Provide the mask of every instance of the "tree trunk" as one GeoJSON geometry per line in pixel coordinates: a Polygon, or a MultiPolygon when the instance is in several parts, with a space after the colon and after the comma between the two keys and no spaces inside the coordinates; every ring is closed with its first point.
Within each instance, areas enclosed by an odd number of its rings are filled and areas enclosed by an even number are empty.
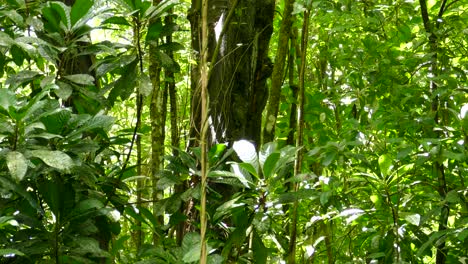
{"type": "MultiPolygon", "coordinates": [[[[208,59],[211,63],[208,90],[210,99],[209,104],[209,135],[210,143],[226,142],[230,143],[239,139],[247,139],[260,144],[261,117],[267,98],[266,80],[271,74],[272,66],[267,54],[269,42],[273,29],[272,24],[275,4],[275,0],[267,0],[263,1],[249,0],[230,1],[224,0],[210,0],[209,4],[210,10],[208,18],[208,24],[209,30],[208,59]],[[217,38],[217,34],[225,26],[224,35],[217,38]],[[218,44],[219,49],[215,49],[218,44]],[[232,12],[234,8],[236,12],[232,12]]],[[[199,113],[200,105],[199,91],[196,89],[200,79],[198,70],[195,65],[192,71],[192,93],[193,97],[191,115],[191,146],[198,145],[193,139],[198,138],[200,119],[199,113]]],[[[192,30],[192,46],[196,53],[200,54],[199,33],[199,21],[200,7],[198,1],[194,0],[189,14],[192,30]]]]}
{"type": "Polygon", "coordinates": [[[286,58],[288,51],[288,41],[290,37],[292,24],[292,13],[295,0],[285,0],[285,3],[282,22],[280,27],[278,41],[278,48],[276,54],[274,67],[273,69],[271,87],[267,109],[265,125],[263,132],[263,143],[273,141],[275,133],[275,127],[279,108],[281,89],[283,82],[283,75],[286,58]]]}
{"type": "MultiPolygon", "coordinates": [[[[439,30],[443,15],[446,9],[447,0],[443,0],[434,24],[430,19],[426,2],[426,0],[419,0],[424,27],[428,35],[429,48],[432,55],[430,63],[430,72],[436,79],[439,75],[438,64],[439,40],[436,32],[439,30]]],[[[444,201],[441,208],[438,224],[438,232],[441,232],[447,229],[449,214],[449,206],[446,201],[446,197],[448,190],[445,175],[445,167],[441,162],[436,160],[433,163],[432,167],[433,173],[436,177],[438,182],[438,191],[441,201],[444,201]]],[[[431,103],[431,113],[434,117],[434,126],[439,123],[439,118],[438,114],[439,108],[439,97],[436,91],[438,87],[435,81],[430,80],[429,90],[435,95],[431,103]]],[[[437,251],[436,256],[436,264],[445,264],[448,253],[448,249],[445,241],[436,246],[437,251]]],[[[437,138],[441,136],[432,130],[430,137],[437,138]]]]}
{"type": "MultiPolygon", "coordinates": [[[[162,213],[158,205],[158,201],[162,199],[162,192],[157,189],[157,184],[160,178],[159,174],[163,167],[164,144],[165,138],[165,116],[167,111],[165,109],[165,91],[164,87],[161,83],[161,66],[156,56],[158,43],[151,43],[149,46],[149,58],[150,62],[149,69],[149,74],[153,89],[151,97],[150,108],[151,130],[151,174],[152,196],[153,207],[152,209],[154,217],[156,218],[159,226],[163,225],[162,213]]],[[[158,233],[155,229],[153,232],[153,244],[158,245],[160,237],[158,233]]],[[[154,0],[152,5],[156,5],[161,1],[157,0],[154,0]]]]}

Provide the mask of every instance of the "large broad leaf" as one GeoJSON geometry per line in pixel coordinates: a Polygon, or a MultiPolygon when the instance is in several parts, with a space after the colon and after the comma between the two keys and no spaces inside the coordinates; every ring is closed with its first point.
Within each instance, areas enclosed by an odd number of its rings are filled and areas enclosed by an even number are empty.
{"type": "Polygon", "coordinates": [[[91,86],[94,85],[94,77],[88,74],[74,74],[72,75],[68,75],[63,77],[66,79],[67,79],[76,84],[83,85],[87,85],[91,86]]]}
{"type": "Polygon", "coordinates": [[[249,188],[255,185],[252,182],[252,178],[249,172],[245,167],[247,167],[251,169],[250,171],[255,173],[255,171],[252,165],[247,163],[235,163],[231,164],[232,171],[245,187],[249,188]],[[243,166],[240,165],[242,164],[243,166]]]}
{"type": "Polygon", "coordinates": [[[12,177],[17,181],[21,181],[24,177],[26,175],[27,169],[28,168],[27,161],[23,154],[19,152],[15,151],[11,151],[7,153],[6,158],[8,168],[12,177]]]}
{"type": "Polygon", "coordinates": [[[163,24],[161,20],[154,20],[148,27],[148,31],[146,37],[146,43],[149,43],[150,41],[157,40],[160,36],[163,31],[163,24]]]}
{"type": "Polygon", "coordinates": [[[36,79],[38,75],[41,75],[38,72],[34,71],[26,70],[24,70],[8,78],[5,83],[11,88],[15,88],[25,83],[27,83],[36,79]]]}
{"type": "Polygon", "coordinates": [[[196,233],[189,233],[184,236],[182,244],[182,248],[185,253],[183,257],[183,261],[187,263],[198,261],[200,258],[201,242],[200,235],[196,233]]]}
{"type": "Polygon", "coordinates": [[[0,46],[8,47],[16,43],[15,42],[8,34],[7,34],[1,31],[0,32],[0,46]]]}
{"type": "Polygon", "coordinates": [[[8,255],[11,256],[13,255],[24,256],[25,254],[18,250],[9,248],[5,248],[7,249],[0,249],[0,256],[4,256],[8,255]]]}
{"type": "Polygon", "coordinates": [[[75,246],[71,251],[72,254],[84,255],[88,255],[95,257],[109,257],[109,253],[100,248],[99,243],[98,241],[92,238],[88,237],[76,237],[78,238],[74,238],[74,244],[76,244],[76,248],[75,246]]]}
{"type": "Polygon", "coordinates": [[[394,167],[392,165],[393,161],[392,157],[388,154],[384,154],[379,157],[378,161],[381,174],[385,177],[392,171],[390,170],[394,167]]]}
{"type": "Polygon", "coordinates": [[[36,95],[24,106],[20,108],[18,112],[17,121],[22,120],[28,119],[33,122],[33,117],[36,112],[41,109],[44,109],[45,104],[46,106],[46,101],[42,99],[48,94],[48,90],[43,90],[36,95]]]}
{"type": "Polygon", "coordinates": [[[130,26],[130,23],[123,17],[114,16],[109,18],[108,18],[101,23],[102,24],[108,24],[121,25],[130,26]]]}
{"type": "Polygon", "coordinates": [[[72,114],[69,110],[61,108],[53,112],[41,117],[41,122],[45,125],[48,132],[50,133],[59,135],[67,131],[64,131],[64,128],[67,124],[70,119],[72,114]]]}
{"type": "Polygon", "coordinates": [[[263,177],[267,179],[273,176],[278,166],[278,162],[280,159],[280,153],[277,152],[270,154],[268,157],[265,161],[262,170],[263,168],[263,177]]]}
{"type": "MultiPolygon", "coordinates": [[[[180,65],[165,52],[165,51],[157,49],[154,54],[154,59],[161,64],[162,67],[169,70],[173,72],[179,72],[180,70],[180,65]]],[[[154,45],[156,45],[157,44],[153,41],[149,42],[154,45]]]]}
{"type": "Polygon", "coordinates": [[[215,222],[219,220],[222,217],[227,214],[234,208],[241,207],[239,206],[243,206],[246,204],[243,202],[236,202],[242,197],[240,196],[226,202],[217,208],[215,214],[214,213],[213,219],[215,222]]]}
{"type": "Polygon", "coordinates": [[[0,110],[5,110],[0,112],[8,113],[10,106],[14,106],[16,103],[16,97],[14,93],[8,89],[0,89],[0,110]]]}
{"type": "Polygon", "coordinates": [[[277,143],[275,142],[269,142],[265,144],[261,147],[261,148],[258,155],[259,159],[259,164],[260,162],[261,167],[263,167],[266,160],[270,154],[271,154],[277,150],[277,143]]]}
{"type": "Polygon", "coordinates": [[[240,160],[253,166],[258,174],[259,170],[259,163],[257,153],[254,145],[250,142],[246,140],[241,140],[234,142],[233,147],[234,150],[240,159],[240,160]]]}
{"type": "Polygon", "coordinates": [[[164,0],[166,1],[161,1],[158,5],[148,8],[144,16],[151,20],[152,19],[161,17],[162,14],[177,4],[178,4],[179,1],[173,0],[164,0]]]}
{"type": "Polygon", "coordinates": [[[59,177],[57,177],[52,180],[48,180],[40,182],[38,186],[38,189],[41,196],[47,204],[58,220],[75,211],[76,206],[75,205],[75,191],[73,187],[70,183],[65,182],[59,177]]]}
{"type": "Polygon", "coordinates": [[[254,260],[254,263],[267,263],[267,259],[268,255],[267,249],[264,244],[260,236],[259,236],[257,231],[255,230],[253,234],[252,248],[254,260]]]}
{"type": "Polygon", "coordinates": [[[14,182],[10,179],[6,178],[0,176],[0,184],[3,188],[3,189],[12,191],[18,194],[28,201],[32,208],[36,209],[38,213],[39,212],[43,213],[43,211],[38,202],[33,198],[29,192],[27,192],[25,188],[21,185],[14,182]]]}
{"type": "Polygon", "coordinates": [[[40,159],[46,164],[51,167],[55,168],[59,170],[67,170],[71,169],[74,165],[74,163],[72,159],[65,153],[60,151],[42,150],[32,150],[28,152],[32,156],[36,157],[40,159]]]}
{"type": "Polygon", "coordinates": [[[135,83],[137,76],[137,65],[139,61],[135,60],[124,68],[122,72],[122,76],[115,82],[114,87],[111,91],[108,98],[112,106],[119,96],[123,101],[129,98],[135,89],[135,83]]]}
{"type": "Polygon", "coordinates": [[[47,20],[53,28],[51,29],[57,33],[60,29],[62,24],[68,31],[71,29],[70,8],[62,2],[57,2],[53,1],[55,2],[48,2],[46,6],[42,9],[42,14],[47,20]]]}
{"type": "Polygon", "coordinates": [[[109,130],[112,125],[114,122],[114,118],[112,117],[98,114],[89,119],[87,119],[85,123],[81,125],[75,130],[66,137],[71,138],[75,138],[80,135],[84,132],[91,131],[95,129],[102,129],[105,131],[109,130]]]}
{"type": "Polygon", "coordinates": [[[92,6],[93,6],[94,2],[93,0],[76,0],[71,9],[70,15],[71,23],[72,27],[75,23],[86,15],[92,6]]]}

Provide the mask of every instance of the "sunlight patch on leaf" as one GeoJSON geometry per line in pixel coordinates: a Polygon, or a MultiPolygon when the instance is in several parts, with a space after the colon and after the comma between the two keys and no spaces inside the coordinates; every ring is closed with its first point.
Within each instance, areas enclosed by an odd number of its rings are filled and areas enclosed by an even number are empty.
{"type": "Polygon", "coordinates": [[[365,211],[361,209],[355,208],[351,208],[353,209],[347,209],[341,212],[338,216],[341,217],[346,217],[346,223],[349,224],[353,221],[360,217],[361,215],[365,213],[365,211]]]}
{"type": "Polygon", "coordinates": [[[10,172],[12,177],[17,181],[21,181],[24,177],[26,174],[28,166],[27,165],[27,161],[23,154],[19,152],[15,151],[10,151],[12,152],[8,152],[6,156],[7,166],[10,172]]]}
{"type": "Polygon", "coordinates": [[[74,166],[74,162],[73,161],[68,155],[63,152],[59,151],[43,150],[32,150],[28,152],[32,156],[36,157],[40,159],[46,164],[51,167],[55,168],[59,170],[68,170],[74,166]]]}

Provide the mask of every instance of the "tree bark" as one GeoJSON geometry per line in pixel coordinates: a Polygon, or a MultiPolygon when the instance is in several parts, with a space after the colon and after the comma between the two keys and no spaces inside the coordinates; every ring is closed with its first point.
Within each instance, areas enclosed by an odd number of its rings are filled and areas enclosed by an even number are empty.
{"type": "MultiPolygon", "coordinates": [[[[157,184],[160,178],[159,174],[163,167],[164,144],[165,138],[165,119],[166,111],[164,106],[166,105],[165,100],[168,97],[164,97],[165,91],[164,87],[161,83],[161,66],[158,61],[156,54],[157,54],[157,43],[150,43],[149,48],[149,58],[150,62],[149,69],[149,74],[153,89],[151,97],[150,108],[151,130],[151,173],[152,195],[153,209],[152,207],[153,214],[157,221],[158,225],[163,226],[163,219],[157,202],[162,199],[162,192],[157,189],[157,184]]],[[[153,244],[156,245],[159,243],[159,235],[156,230],[153,233],[153,244]]],[[[161,0],[153,0],[153,5],[157,5],[161,0]]]]}
{"type": "MultiPolygon", "coordinates": [[[[437,33],[441,23],[443,15],[446,9],[447,0],[443,0],[437,16],[434,25],[429,16],[426,0],[419,0],[421,11],[421,16],[423,20],[423,24],[425,29],[428,34],[428,42],[431,54],[432,54],[429,71],[435,79],[439,76],[438,64],[439,40],[437,33]]],[[[442,201],[444,201],[441,208],[438,224],[438,232],[441,232],[447,229],[449,214],[450,212],[448,203],[446,201],[446,197],[448,190],[445,175],[445,166],[439,161],[434,161],[432,167],[433,175],[436,175],[438,183],[438,192],[442,201]]],[[[448,249],[445,241],[436,246],[437,251],[436,254],[436,264],[445,264],[448,253],[448,249]]],[[[439,124],[439,117],[438,113],[439,107],[439,97],[437,94],[432,101],[431,106],[431,113],[434,117],[434,125],[439,124]]],[[[430,92],[436,95],[438,86],[432,79],[429,85],[430,92]]],[[[434,133],[431,129],[431,137],[437,138],[441,135],[434,133]]]]}
{"type": "Polygon", "coordinates": [[[292,13],[295,0],[285,0],[285,3],[282,22],[280,27],[278,41],[278,48],[276,54],[271,81],[271,87],[267,109],[265,125],[263,131],[263,143],[273,141],[275,134],[275,127],[279,108],[281,89],[283,82],[283,77],[284,69],[288,48],[288,41],[290,37],[292,24],[292,13]]]}
{"type": "MultiPolygon", "coordinates": [[[[212,61],[210,66],[211,71],[208,89],[210,99],[209,106],[209,139],[210,143],[226,142],[231,143],[239,139],[247,139],[260,144],[261,116],[266,103],[267,95],[266,80],[271,74],[271,63],[267,54],[269,42],[273,29],[272,24],[275,4],[273,0],[258,1],[252,0],[229,1],[225,0],[209,0],[208,31],[208,61],[212,61]],[[215,28],[221,29],[227,23],[224,35],[217,39],[215,28]],[[232,8],[236,8],[230,20],[226,21],[232,8]],[[219,54],[214,54],[219,41],[219,54]],[[212,60],[214,55],[216,59],[212,60]]],[[[197,65],[192,70],[192,93],[193,97],[191,115],[191,146],[197,145],[195,140],[200,131],[200,119],[199,114],[200,100],[197,88],[200,79],[197,65]]],[[[198,1],[194,0],[189,14],[192,30],[192,46],[196,54],[200,53],[198,17],[200,13],[200,7],[198,1]]]]}

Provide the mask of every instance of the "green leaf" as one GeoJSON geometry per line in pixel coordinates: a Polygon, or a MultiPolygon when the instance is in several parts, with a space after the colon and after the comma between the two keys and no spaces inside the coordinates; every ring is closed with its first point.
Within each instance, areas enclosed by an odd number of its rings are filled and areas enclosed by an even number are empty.
{"type": "Polygon", "coordinates": [[[421,217],[419,214],[415,213],[409,213],[401,212],[400,215],[409,223],[416,226],[419,226],[421,217]]]}
{"type": "Polygon", "coordinates": [[[18,66],[22,66],[23,64],[23,62],[26,57],[25,51],[24,53],[23,50],[16,45],[12,45],[12,46],[10,49],[10,53],[12,54],[12,58],[16,65],[18,66]]]}
{"type": "Polygon", "coordinates": [[[335,159],[337,153],[334,151],[328,151],[324,153],[324,157],[325,156],[322,161],[322,165],[326,167],[330,165],[335,159]]]}
{"type": "Polygon", "coordinates": [[[58,89],[54,90],[54,92],[57,96],[63,100],[68,100],[68,98],[72,95],[73,91],[73,87],[69,84],[61,81],[57,81],[57,83],[58,89]]]}
{"type": "Polygon", "coordinates": [[[15,151],[11,151],[7,153],[6,158],[8,168],[12,177],[17,181],[21,181],[24,177],[26,175],[27,169],[28,168],[27,161],[23,154],[19,152],[15,151]]]}
{"type": "Polygon", "coordinates": [[[161,17],[163,13],[178,4],[178,1],[174,0],[164,0],[166,1],[161,1],[158,5],[154,6],[152,6],[146,10],[145,17],[150,20],[152,19],[161,17]]]}
{"type": "Polygon", "coordinates": [[[121,25],[130,26],[130,24],[124,17],[114,16],[109,18],[108,18],[101,23],[102,24],[108,24],[121,25]]]}
{"type": "Polygon", "coordinates": [[[14,106],[16,103],[16,98],[15,94],[11,91],[7,89],[0,89],[0,108],[1,108],[7,113],[8,113],[10,106],[14,106]]]}
{"type": "Polygon", "coordinates": [[[377,253],[372,253],[367,256],[367,258],[371,259],[375,259],[384,257],[386,256],[384,252],[379,252],[377,253]]]}
{"type": "MultiPolygon", "coordinates": [[[[178,63],[171,58],[166,52],[156,49],[154,55],[154,59],[161,64],[162,67],[167,69],[173,72],[178,72],[180,71],[180,67],[178,63]]],[[[154,42],[150,42],[153,43],[154,45],[154,42]]]]}
{"type": "Polygon", "coordinates": [[[227,148],[225,144],[216,144],[209,150],[208,154],[209,160],[209,164],[212,165],[216,163],[217,161],[222,155],[226,149],[227,148]]]}
{"type": "Polygon", "coordinates": [[[158,49],[163,51],[166,52],[172,52],[185,49],[185,48],[182,44],[175,42],[172,42],[168,43],[162,44],[157,47],[158,49]]]}
{"type": "Polygon", "coordinates": [[[9,47],[14,44],[15,44],[15,41],[7,34],[1,31],[0,32],[0,46],[9,47]]]}
{"type": "Polygon", "coordinates": [[[24,25],[24,21],[22,16],[15,10],[6,10],[1,12],[0,11],[0,16],[4,15],[5,16],[9,18],[14,24],[20,27],[21,27],[24,25]]]}
{"type": "Polygon", "coordinates": [[[151,23],[150,23],[146,37],[146,40],[145,40],[148,45],[150,41],[152,41],[157,40],[160,36],[160,35],[163,30],[163,24],[161,20],[155,20],[151,23]]]}
{"type": "Polygon", "coordinates": [[[234,208],[240,207],[245,205],[246,204],[242,202],[238,203],[236,202],[242,197],[240,196],[230,200],[219,206],[216,210],[215,215],[214,213],[213,219],[215,222],[219,220],[222,217],[227,214],[234,208]]]}
{"type": "Polygon", "coordinates": [[[212,254],[207,257],[207,263],[210,264],[216,264],[225,263],[223,257],[221,255],[217,254],[212,254]]]}
{"type": "Polygon", "coordinates": [[[240,160],[253,166],[258,176],[259,167],[259,163],[258,159],[257,152],[254,145],[250,142],[246,140],[240,140],[233,143],[233,148],[236,153],[240,159],[240,160]]]}
{"type": "Polygon", "coordinates": [[[319,197],[316,190],[308,189],[301,189],[303,190],[299,190],[296,192],[289,192],[280,194],[277,199],[276,203],[282,204],[296,202],[294,201],[299,201],[303,199],[306,199],[310,201],[317,199],[319,197]]]}
{"type": "Polygon", "coordinates": [[[15,88],[25,83],[31,82],[32,81],[38,77],[39,73],[35,71],[25,70],[23,70],[18,73],[14,75],[13,75],[6,80],[5,84],[10,86],[10,88],[15,88]]]}
{"type": "Polygon", "coordinates": [[[68,155],[63,152],[59,151],[43,150],[30,150],[28,153],[32,156],[36,157],[40,159],[46,164],[51,167],[55,168],[59,170],[63,170],[65,171],[70,169],[74,166],[74,162],[73,161],[68,155]]]}
{"type": "Polygon", "coordinates": [[[182,243],[182,249],[185,253],[183,257],[183,261],[188,263],[197,261],[200,259],[201,241],[200,235],[196,233],[189,233],[184,236],[182,243]]]}
{"type": "Polygon", "coordinates": [[[457,190],[452,190],[448,192],[446,196],[445,200],[450,203],[458,203],[460,202],[460,198],[457,190]]]}
{"type": "Polygon", "coordinates": [[[253,179],[250,176],[250,174],[257,178],[258,178],[257,170],[256,169],[252,164],[248,163],[238,163],[239,167],[241,168],[249,173],[247,177],[247,179],[253,179]]]}
{"type": "Polygon", "coordinates": [[[254,260],[254,263],[267,263],[268,254],[267,249],[264,244],[260,236],[259,236],[257,231],[254,231],[254,234],[252,244],[252,248],[254,260]]]}
{"type": "Polygon", "coordinates": [[[38,186],[38,188],[42,197],[49,207],[52,212],[57,218],[60,217],[60,212],[61,212],[63,208],[62,203],[63,205],[60,195],[61,191],[62,192],[66,190],[61,190],[60,185],[61,185],[59,181],[56,182],[49,180],[42,182],[38,186]]]}
{"type": "Polygon", "coordinates": [[[72,138],[84,132],[91,131],[95,129],[101,129],[105,131],[108,131],[114,123],[114,119],[113,117],[100,114],[98,114],[89,119],[81,126],[68,135],[68,137],[72,138]]]}
{"type": "Polygon", "coordinates": [[[412,40],[411,28],[407,25],[402,23],[400,24],[399,25],[398,30],[400,33],[400,40],[404,42],[408,42],[412,40]]]}
{"type": "Polygon", "coordinates": [[[76,0],[71,9],[70,15],[71,25],[72,26],[74,26],[76,22],[85,16],[93,5],[95,1],[91,0],[76,0]]]}
{"type": "Polygon", "coordinates": [[[94,77],[88,74],[75,74],[71,75],[63,76],[63,78],[67,79],[73,82],[74,83],[81,85],[85,85],[92,86],[94,85],[94,77]]]}
{"type": "Polygon", "coordinates": [[[78,238],[74,238],[74,243],[76,246],[71,250],[72,254],[82,255],[83,256],[87,254],[94,257],[109,257],[109,253],[100,248],[99,243],[96,239],[88,237],[76,237],[78,238]]]}
{"type": "Polygon", "coordinates": [[[275,142],[269,142],[265,144],[261,146],[261,148],[258,155],[259,157],[259,162],[261,166],[262,167],[263,167],[266,160],[270,155],[271,154],[276,151],[277,147],[277,143],[275,142]]]}
{"type": "Polygon", "coordinates": [[[132,93],[134,92],[135,88],[135,83],[137,76],[137,69],[138,61],[135,59],[134,61],[123,68],[122,75],[119,79],[115,82],[114,87],[111,91],[108,98],[112,106],[119,96],[123,101],[129,98],[132,93]]]}
{"type": "Polygon", "coordinates": [[[3,187],[4,189],[14,191],[28,201],[32,208],[36,209],[38,213],[39,212],[43,213],[43,211],[36,200],[32,197],[30,193],[25,190],[26,189],[22,186],[12,181],[11,180],[0,176],[0,183],[3,187]]]}
{"type": "Polygon", "coordinates": [[[25,254],[18,250],[14,249],[7,248],[5,249],[0,249],[0,256],[13,256],[11,255],[25,256],[25,254]]]}
{"type": "Polygon", "coordinates": [[[69,110],[61,108],[59,108],[59,109],[41,117],[40,119],[43,124],[45,125],[48,132],[59,135],[65,132],[65,128],[69,121],[72,115],[72,114],[69,110]]]}
{"type": "Polygon", "coordinates": [[[64,25],[66,30],[68,31],[71,29],[70,12],[70,7],[61,2],[48,2],[46,6],[42,9],[42,14],[47,20],[47,21],[53,28],[52,30],[55,32],[59,32],[60,28],[61,28],[60,24],[64,25]]]}
{"type": "Polygon", "coordinates": [[[385,177],[388,176],[391,171],[391,170],[393,167],[392,162],[393,164],[393,158],[388,154],[384,154],[379,157],[378,162],[381,174],[385,177]]]}
{"type": "Polygon", "coordinates": [[[263,175],[265,179],[272,178],[276,170],[278,163],[278,162],[280,159],[280,153],[276,152],[271,154],[270,154],[266,160],[263,166],[263,175]]]}
{"type": "Polygon", "coordinates": [[[91,210],[95,210],[99,209],[104,208],[104,204],[99,200],[94,198],[90,198],[79,202],[76,208],[77,208],[79,212],[85,212],[91,210]]]}

